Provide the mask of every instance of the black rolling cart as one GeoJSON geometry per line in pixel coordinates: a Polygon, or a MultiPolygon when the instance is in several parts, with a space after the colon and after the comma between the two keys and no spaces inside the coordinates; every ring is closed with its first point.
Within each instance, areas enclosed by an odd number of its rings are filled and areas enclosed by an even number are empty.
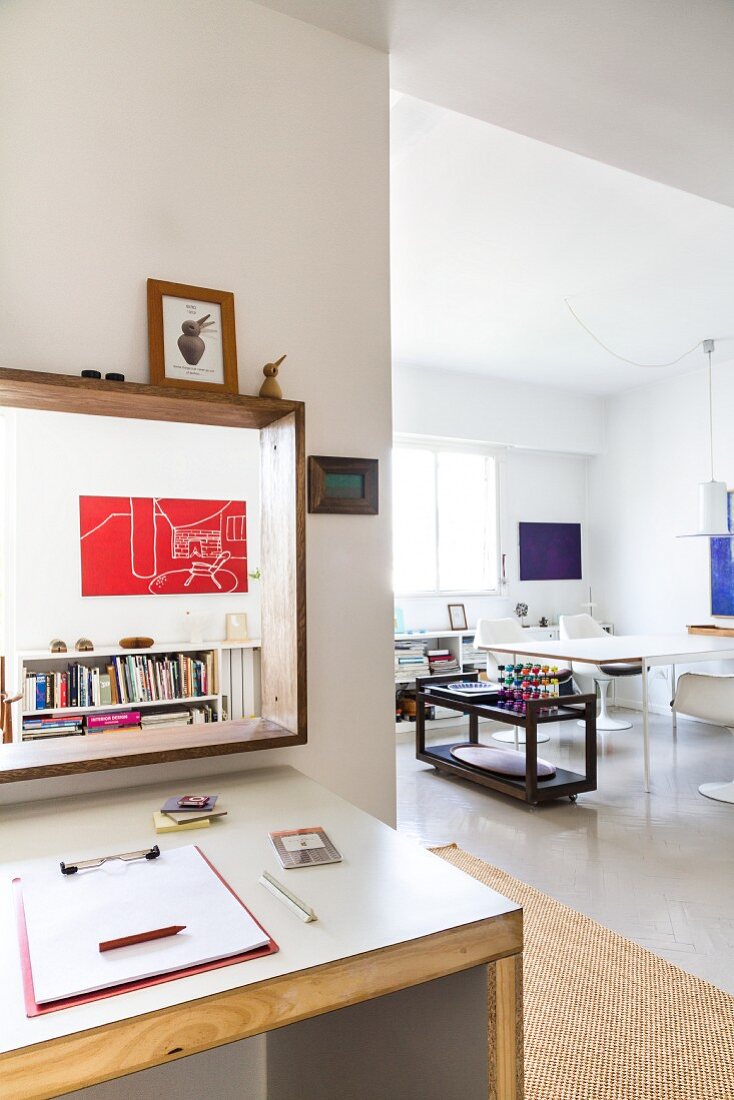
{"type": "Polygon", "coordinates": [[[416,680],[416,757],[443,772],[459,776],[531,804],[567,797],[574,801],[579,793],[596,790],[597,784],[596,713],[596,694],[583,694],[555,697],[549,706],[549,700],[528,700],[526,716],[520,716],[499,707],[495,703],[465,699],[446,689],[446,685],[461,681],[478,681],[478,672],[469,674],[423,677],[416,680]],[[479,745],[479,721],[480,717],[525,729],[526,746],[525,750],[526,772],[524,777],[509,777],[459,760],[451,755],[451,749],[460,745],[479,745]],[[585,775],[557,767],[554,775],[547,778],[537,778],[537,732],[540,725],[558,722],[580,721],[585,721],[585,775]],[[469,738],[447,744],[426,746],[425,714],[427,706],[438,706],[454,710],[469,717],[469,738]]]}

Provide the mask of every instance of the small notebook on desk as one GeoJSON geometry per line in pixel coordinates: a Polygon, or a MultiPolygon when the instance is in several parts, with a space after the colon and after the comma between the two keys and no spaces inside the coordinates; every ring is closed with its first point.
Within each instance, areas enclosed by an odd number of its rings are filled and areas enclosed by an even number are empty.
{"type": "Polygon", "coordinates": [[[166,851],[153,861],[110,863],[65,877],[54,863],[14,881],[27,1012],[30,1016],[46,1010],[191,974],[277,951],[277,946],[198,848],[191,845],[166,851]],[[186,925],[177,935],[102,952],[99,943],[173,925],[186,925]]]}
{"type": "Polygon", "coordinates": [[[293,869],[297,867],[309,867],[332,863],[340,862],[343,858],[321,825],[291,830],[274,831],[268,834],[282,867],[286,869],[293,869]]]}

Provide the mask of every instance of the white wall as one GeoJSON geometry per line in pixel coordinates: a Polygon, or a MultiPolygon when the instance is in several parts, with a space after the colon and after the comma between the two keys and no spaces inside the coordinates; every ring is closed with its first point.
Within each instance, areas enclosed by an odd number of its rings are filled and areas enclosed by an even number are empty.
{"type": "MultiPolygon", "coordinates": [[[[243,755],[243,768],[289,761],[358,805],[390,821],[394,818],[394,738],[392,718],[389,455],[391,436],[388,271],[388,57],[242,0],[8,0],[0,8],[3,138],[0,150],[0,297],[3,301],[0,353],[2,365],[75,374],[85,367],[122,370],[130,380],[147,381],[145,281],[149,276],[235,291],[240,391],[257,393],[263,363],[287,352],[280,376],[286,396],[306,401],[308,453],[377,457],[382,465],[380,517],[310,516],[308,520],[309,744],[301,749],[243,755]],[[335,642],[349,639],[349,660],[334,671],[335,642]]],[[[154,781],[158,768],[86,777],[84,786],[154,781]]],[[[4,797],[29,797],[76,787],[58,782],[20,785],[4,797]]]]}
{"type": "Polygon", "coordinates": [[[528,623],[536,623],[542,615],[554,622],[559,614],[579,612],[593,580],[593,565],[586,531],[587,511],[587,456],[603,447],[603,405],[599,398],[501,381],[450,371],[423,371],[401,368],[395,373],[394,422],[396,432],[504,445],[499,458],[501,552],[506,553],[507,588],[500,598],[460,594],[437,598],[396,596],[396,605],[404,611],[406,629],[448,628],[448,602],[464,602],[469,626],[474,627],[478,618],[512,616],[517,601],[528,603],[528,623]],[[523,522],[579,522],[582,526],[582,581],[519,581],[518,523],[523,522]]]}
{"type": "Polygon", "coordinates": [[[247,507],[248,572],[260,565],[259,501],[260,448],[258,431],[211,426],[123,420],[27,410],[7,410],[15,420],[17,487],[15,617],[16,649],[45,649],[53,637],[62,637],[70,650],[79,636],[89,637],[98,649],[127,635],[150,635],[158,642],[188,641],[187,611],[196,616],[205,640],[221,640],[225,635],[225,614],[232,612],[247,612],[250,637],[259,637],[260,611],[260,584],[249,578],[247,594],[90,597],[81,596],[79,495],[93,495],[245,500],[247,507]]]}
{"type": "Polygon", "coordinates": [[[404,611],[406,629],[432,629],[449,627],[447,603],[461,602],[465,605],[468,625],[473,628],[480,617],[496,618],[513,615],[516,602],[521,601],[528,605],[528,623],[537,623],[541,615],[556,623],[559,614],[580,612],[582,603],[588,599],[588,586],[593,575],[586,535],[586,480],[587,458],[509,449],[500,460],[500,523],[501,551],[506,553],[507,586],[501,597],[455,594],[438,598],[396,596],[396,606],[404,611]],[[519,581],[518,523],[522,522],[572,522],[582,524],[582,580],[519,581]]]}
{"type": "MultiPolygon", "coordinates": [[[[606,403],[605,452],[590,461],[591,534],[595,574],[594,596],[600,600],[599,616],[612,619],[618,632],[628,633],[684,633],[688,624],[710,621],[710,556],[708,539],[680,539],[675,536],[696,531],[698,520],[698,482],[709,479],[706,371],[697,370],[609,398],[606,403]]],[[[715,475],[734,487],[734,438],[729,427],[734,406],[734,371],[726,364],[713,368],[715,475]]],[[[665,707],[669,701],[668,689],[659,681],[651,681],[651,699],[665,707]]],[[[618,698],[638,699],[639,682],[631,680],[618,688],[618,698]]]]}
{"type": "Polygon", "coordinates": [[[603,400],[597,396],[523,383],[515,383],[460,371],[443,371],[400,366],[393,375],[395,432],[491,442],[548,451],[578,454],[595,454],[603,448],[603,400]]]}

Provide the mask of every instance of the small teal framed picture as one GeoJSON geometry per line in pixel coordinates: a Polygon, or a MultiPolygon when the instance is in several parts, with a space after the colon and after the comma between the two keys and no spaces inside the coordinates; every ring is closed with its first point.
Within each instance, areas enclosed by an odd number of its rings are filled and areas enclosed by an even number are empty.
{"type": "Polygon", "coordinates": [[[349,458],[329,456],[309,456],[308,462],[309,478],[309,512],[314,513],[365,515],[377,515],[379,511],[378,472],[378,459],[349,458]]]}

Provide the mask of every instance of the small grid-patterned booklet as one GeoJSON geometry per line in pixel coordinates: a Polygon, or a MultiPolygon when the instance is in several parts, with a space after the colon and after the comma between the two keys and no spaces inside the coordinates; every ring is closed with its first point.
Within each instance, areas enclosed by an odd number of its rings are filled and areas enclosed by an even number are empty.
{"type": "Polygon", "coordinates": [[[342,861],[343,858],[321,826],[271,832],[269,836],[283,869],[323,865],[342,861]]]}

